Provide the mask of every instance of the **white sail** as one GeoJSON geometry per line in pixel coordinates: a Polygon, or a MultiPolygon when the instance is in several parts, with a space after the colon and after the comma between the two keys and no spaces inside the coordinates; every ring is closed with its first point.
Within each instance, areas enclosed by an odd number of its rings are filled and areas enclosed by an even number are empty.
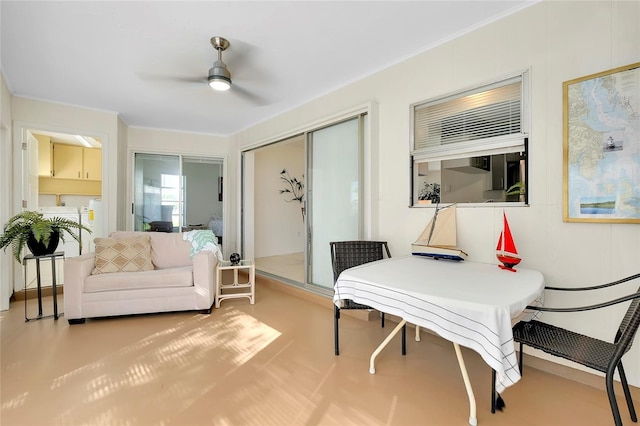
{"type": "Polygon", "coordinates": [[[424,230],[412,246],[412,254],[437,258],[446,258],[456,260],[464,260],[468,254],[457,248],[456,225],[456,206],[453,204],[444,208],[436,209],[434,216],[429,222],[424,230]]]}
{"type": "Polygon", "coordinates": [[[454,248],[457,244],[456,229],[456,206],[452,205],[441,209],[438,209],[418,239],[414,244],[427,246],[450,247],[454,248]]]}

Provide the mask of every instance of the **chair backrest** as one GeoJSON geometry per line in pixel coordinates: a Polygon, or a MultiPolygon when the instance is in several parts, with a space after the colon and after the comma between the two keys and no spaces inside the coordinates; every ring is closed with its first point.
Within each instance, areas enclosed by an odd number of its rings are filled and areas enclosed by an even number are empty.
{"type": "Polygon", "coordinates": [[[341,272],[352,267],[378,260],[384,259],[385,255],[389,259],[391,255],[386,241],[363,241],[357,240],[355,241],[348,241],[330,242],[332,267],[333,267],[334,282],[336,282],[341,272]]]}
{"type": "MultiPolygon", "coordinates": [[[[623,345],[624,347],[623,351],[626,353],[630,348],[633,342],[636,333],[640,325],[640,297],[639,297],[632,300],[630,305],[621,323],[614,342],[618,345],[623,345]]],[[[637,292],[640,293],[640,287],[637,292]]]]}

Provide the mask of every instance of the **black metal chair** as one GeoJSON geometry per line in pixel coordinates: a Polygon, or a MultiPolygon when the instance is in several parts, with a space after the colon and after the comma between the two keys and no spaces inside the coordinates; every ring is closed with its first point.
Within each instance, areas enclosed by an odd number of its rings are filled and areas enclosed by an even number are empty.
{"type": "MultiPolygon", "coordinates": [[[[333,270],[334,283],[336,282],[341,272],[347,269],[367,263],[383,259],[386,253],[387,258],[391,257],[387,242],[381,241],[342,241],[338,242],[330,242],[331,254],[331,258],[333,270]]],[[[335,348],[335,355],[339,355],[339,327],[340,311],[346,309],[357,310],[372,309],[371,307],[346,299],[342,301],[342,307],[340,308],[334,305],[334,326],[335,348]]],[[[402,355],[406,355],[406,324],[402,330],[402,355]]],[[[385,321],[384,313],[381,313],[381,326],[384,327],[385,321]]]]}
{"type": "MultiPolygon", "coordinates": [[[[632,421],[637,422],[637,418],[626,377],[621,360],[623,356],[630,348],[640,323],[640,287],[637,292],[629,295],[605,302],[588,306],[570,308],[526,307],[530,309],[545,312],[579,312],[602,308],[631,300],[631,304],[623,318],[612,343],[584,335],[535,320],[517,323],[513,329],[514,341],[519,343],[519,365],[521,373],[523,366],[523,345],[527,345],[553,355],[578,363],[606,374],[605,380],[608,397],[616,426],[622,425],[621,419],[614,391],[614,373],[617,367],[632,421]]],[[[546,287],[545,290],[566,291],[585,291],[606,288],[633,280],[640,279],[640,274],[636,274],[610,283],[590,287],[570,288],[546,287]]]]}

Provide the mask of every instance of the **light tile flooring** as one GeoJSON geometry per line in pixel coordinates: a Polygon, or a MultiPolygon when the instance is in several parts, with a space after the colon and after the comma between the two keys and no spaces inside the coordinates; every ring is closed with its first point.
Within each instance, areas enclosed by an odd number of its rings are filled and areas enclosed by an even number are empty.
{"type": "MultiPolygon", "coordinates": [[[[451,343],[424,332],[421,343],[408,338],[408,354],[401,357],[398,335],[376,360],[377,375],[368,374],[368,357],[394,324],[381,329],[378,321],[363,321],[344,315],[341,321],[341,356],[333,354],[333,314],[330,303],[314,303],[267,285],[259,277],[254,306],[245,299],[227,300],[209,316],[191,312],[160,314],[89,320],[83,325],[69,326],[64,317],[55,322],[52,318],[24,323],[24,304],[17,302],[0,315],[1,341],[0,422],[3,426],[24,425],[438,425],[467,425],[468,401],[451,343]]],[[[490,414],[490,369],[474,352],[462,349],[478,404],[479,425],[608,425],[613,423],[605,391],[527,367],[523,379],[503,393],[507,406],[502,413],[490,414]]],[[[625,405],[621,407],[623,423],[631,424],[625,405]]]]}
{"type": "Polygon", "coordinates": [[[289,279],[293,281],[301,283],[305,282],[304,271],[304,252],[299,253],[295,253],[257,258],[255,260],[256,269],[277,276],[289,279]]]}

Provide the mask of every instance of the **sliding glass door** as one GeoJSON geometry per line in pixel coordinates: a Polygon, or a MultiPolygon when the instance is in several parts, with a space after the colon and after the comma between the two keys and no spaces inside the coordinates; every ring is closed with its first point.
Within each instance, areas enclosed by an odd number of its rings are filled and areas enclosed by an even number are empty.
{"type": "Polygon", "coordinates": [[[141,154],[136,153],[134,162],[135,166],[134,173],[134,230],[139,231],[157,230],[172,231],[179,231],[182,221],[181,208],[183,196],[180,190],[181,186],[181,169],[179,156],[169,155],[141,154]]]}
{"type": "Polygon", "coordinates": [[[153,231],[176,232],[194,229],[212,229],[221,243],[223,235],[222,218],[223,214],[222,173],[223,163],[222,159],[139,153],[134,153],[134,190],[133,217],[134,231],[153,231]]]}
{"type": "Polygon", "coordinates": [[[324,294],[330,294],[334,283],[328,242],[363,238],[363,132],[366,115],[362,114],[324,127],[312,130],[242,153],[242,249],[242,256],[255,260],[256,268],[262,274],[324,294]]]}
{"type": "Polygon", "coordinates": [[[334,241],[360,239],[362,231],[362,121],[365,117],[362,116],[309,133],[307,141],[309,186],[308,193],[308,240],[307,256],[309,260],[307,274],[308,282],[324,288],[333,288],[333,275],[330,257],[329,242],[334,241]]]}

